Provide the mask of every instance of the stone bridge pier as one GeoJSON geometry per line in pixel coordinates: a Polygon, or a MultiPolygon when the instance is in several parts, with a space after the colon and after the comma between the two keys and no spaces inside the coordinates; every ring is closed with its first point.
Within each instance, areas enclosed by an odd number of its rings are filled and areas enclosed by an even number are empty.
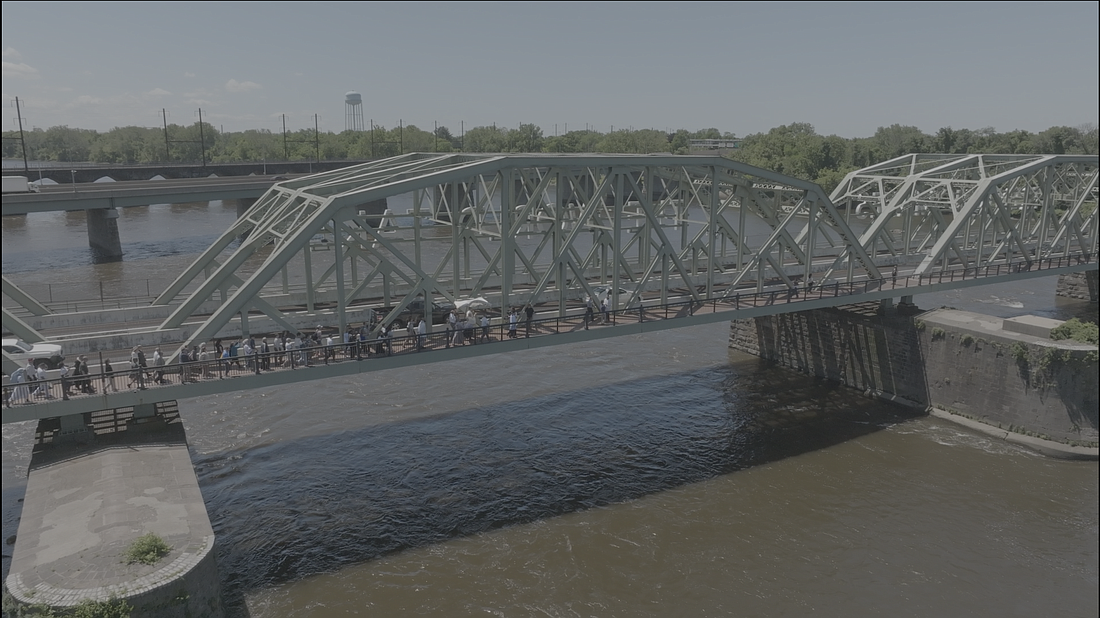
{"type": "Polygon", "coordinates": [[[1055,295],[1080,300],[1088,300],[1094,303],[1098,302],[1098,288],[1100,288],[1100,270],[1092,270],[1084,272],[1074,273],[1059,276],[1055,295]]]}

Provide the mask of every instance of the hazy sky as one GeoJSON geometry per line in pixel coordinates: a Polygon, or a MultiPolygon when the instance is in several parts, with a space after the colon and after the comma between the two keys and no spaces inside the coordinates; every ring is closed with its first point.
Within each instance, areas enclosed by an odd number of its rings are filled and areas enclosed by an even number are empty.
{"type": "Polygon", "coordinates": [[[206,120],[229,131],[263,127],[278,132],[285,112],[289,128],[311,127],[316,112],[322,131],[344,129],[344,94],[351,89],[362,93],[365,118],[388,127],[403,121],[429,130],[436,121],[458,133],[460,126],[539,124],[547,135],[582,128],[715,128],[743,135],[794,122],[811,122],[820,133],[855,137],[871,135],[880,126],[901,122],[932,132],[941,127],[1043,130],[1053,125],[1078,125],[1098,122],[1098,3],[801,4],[569,3],[422,4],[412,3],[36,3],[2,2],[4,129],[15,129],[14,97],[23,101],[27,127],[63,125],[102,130],[125,125],[160,126],[163,107],[170,123],[193,124],[200,106],[206,120]]]}

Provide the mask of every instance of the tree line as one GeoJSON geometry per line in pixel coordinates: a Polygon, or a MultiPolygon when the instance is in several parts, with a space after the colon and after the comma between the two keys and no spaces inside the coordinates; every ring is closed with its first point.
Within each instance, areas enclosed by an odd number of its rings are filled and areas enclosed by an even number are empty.
{"type": "MultiPolygon", "coordinates": [[[[592,130],[578,130],[547,137],[537,124],[521,124],[517,127],[477,126],[456,137],[445,125],[427,131],[412,124],[388,128],[378,125],[369,131],[318,132],[310,128],[281,134],[262,129],[224,133],[208,123],[187,126],[169,125],[165,128],[121,127],[104,132],[61,126],[24,132],[28,160],[117,164],[179,162],[196,163],[202,160],[215,163],[299,160],[359,160],[392,156],[409,152],[423,152],[688,153],[692,139],[734,139],[734,135],[711,128],[694,131],[682,129],[670,132],[647,129],[621,129],[604,133],[592,130]]],[[[1056,126],[1036,134],[1022,130],[998,132],[991,128],[974,130],[945,127],[930,135],[916,127],[897,124],[879,128],[872,137],[852,138],[819,135],[809,123],[794,123],[740,138],[740,148],[724,153],[732,159],[813,182],[830,192],[847,172],[908,153],[1098,154],[1098,132],[1094,124],[1078,127],[1056,126]]],[[[17,130],[4,132],[3,156],[6,160],[23,158],[17,130]]]]}

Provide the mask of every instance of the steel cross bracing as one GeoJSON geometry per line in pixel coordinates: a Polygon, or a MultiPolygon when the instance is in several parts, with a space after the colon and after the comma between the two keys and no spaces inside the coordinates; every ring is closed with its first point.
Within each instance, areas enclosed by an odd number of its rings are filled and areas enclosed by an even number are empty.
{"type": "Polygon", "coordinates": [[[833,204],[846,212],[849,222],[868,221],[859,243],[872,255],[889,254],[906,263],[917,263],[916,274],[984,266],[1006,262],[1030,264],[1037,260],[1074,254],[1097,255],[1097,181],[1098,157],[1094,155],[967,155],[916,154],[900,157],[848,174],[831,196],[833,204]]]}
{"type": "Polygon", "coordinates": [[[346,329],[364,307],[378,308],[382,323],[390,323],[413,302],[483,296],[501,310],[531,301],[564,313],[601,284],[626,293],[610,295],[613,310],[643,297],[664,302],[670,294],[704,301],[776,283],[792,287],[811,280],[821,284],[881,277],[879,266],[920,260],[917,273],[1096,251],[1096,157],[911,155],[850,174],[830,199],[816,185],[717,157],[658,155],[410,154],[278,183],[171,284],[154,303],[173,307],[161,330],[189,327],[188,346],[214,338],[232,322],[246,333],[248,316],[267,317],[275,330],[297,331],[291,316],[332,311],[328,325],[346,329]]]}
{"type": "Polygon", "coordinates": [[[364,304],[387,308],[382,323],[392,320],[412,302],[484,296],[500,309],[528,302],[557,303],[560,313],[602,284],[628,293],[610,296],[614,309],[643,295],[664,300],[673,288],[697,300],[723,297],[739,286],[761,287],[768,278],[793,286],[816,268],[879,275],[874,262],[856,241],[858,236],[816,185],[717,157],[632,155],[441,155],[411,154],[277,184],[154,301],[176,307],[160,328],[172,329],[201,318],[187,345],[213,338],[231,321],[262,312],[281,330],[295,331],[286,313],[291,306],[311,313],[323,307],[335,309],[335,326],[346,329],[348,308],[364,304]],[[385,209],[401,196],[408,201],[404,209],[385,209]]]}

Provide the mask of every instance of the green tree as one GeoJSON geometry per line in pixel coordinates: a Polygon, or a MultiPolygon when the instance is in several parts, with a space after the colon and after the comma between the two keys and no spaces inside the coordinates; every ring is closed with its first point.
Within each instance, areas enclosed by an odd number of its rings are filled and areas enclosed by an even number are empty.
{"type": "Polygon", "coordinates": [[[464,136],[464,150],[468,152],[489,152],[494,153],[507,151],[509,141],[507,129],[490,126],[481,126],[470,129],[464,136]]]}
{"type": "Polygon", "coordinates": [[[931,137],[923,133],[918,127],[895,124],[888,127],[879,127],[872,139],[875,143],[877,159],[882,160],[887,160],[911,153],[925,153],[933,151],[933,141],[931,137]]]}
{"type": "Polygon", "coordinates": [[[509,132],[509,151],[516,152],[524,152],[531,153],[542,152],[544,139],[542,130],[539,126],[532,124],[520,124],[517,130],[509,132]]]}

